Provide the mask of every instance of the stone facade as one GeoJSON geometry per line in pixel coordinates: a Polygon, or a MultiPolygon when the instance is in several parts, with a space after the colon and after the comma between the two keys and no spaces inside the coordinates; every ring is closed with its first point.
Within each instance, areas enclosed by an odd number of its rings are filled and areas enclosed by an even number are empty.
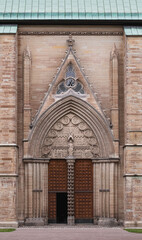
{"type": "Polygon", "coordinates": [[[17,203],[18,187],[17,183],[18,171],[18,156],[17,133],[17,35],[4,35],[0,37],[0,79],[1,83],[0,90],[1,94],[0,95],[0,105],[1,103],[0,112],[0,117],[1,115],[0,124],[0,184],[0,199],[1,203],[0,225],[5,226],[5,225],[14,226],[18,226],[17,215],[17,207],[18,201],[17,203]]]}
{"type": "Polygon", "coordinates": [[[141,114],[142,99],[141,88],[141,61],[142,37],[126,37],[122,27],[98,26],[22,26],[18,27],[17,34],[0,34],[0,66],[1,92],[0,97],[1,101],[0,148],[0,184],[1,188],[0,197],[1,202],[0,211],[0,226],[18,226],[18,224],[37,225],[48,224],[48,166],[52,160],[67,160],[68,224],[75,224],[75,218],[74,181],[75,177],[74,168],[77,160],[91,160],[93,172],[93,197],[92,220],[94,224],[107,225],[124,223],[125,226],[142,226],[141,191],[142,180],[141,147],[142,143],[141,114]]]}
{"type": "Polygon", "coordinates": [[[129,38],[125,38],[125,70],[126,68],[125,77],[125,83],[124,87],[125,95],[125,135],[124,158],[124,162],[125,184],[125,209],[124,207],[125,215],[125,226],[142,226],[142,214],[141,203],[142,193],[141,189],[142,183],[142,167],[141,163],[142,149],[142,126],[141,122],[142,118],[142,84],[141,57],[142,59],[142,38],[140,37],[136,38],[132,37],[127,37],[129,38]]]}

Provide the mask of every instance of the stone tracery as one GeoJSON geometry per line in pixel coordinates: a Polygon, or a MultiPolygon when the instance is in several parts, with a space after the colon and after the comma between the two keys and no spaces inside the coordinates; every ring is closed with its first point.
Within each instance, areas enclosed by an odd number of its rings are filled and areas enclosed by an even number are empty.
{"type": "Polygon", "coordinates": [[[58,86],[57,93],[58,95],[63,94],[69,91],[70,90],[71,90],[76,93],[80,94],[84,94],[84,88],[82,84],[80,82],[76,77],[76,75],[75,71],[73,67],[73,64],[70,62],[67,67],[65,77],[59,84],[58,86]]]}

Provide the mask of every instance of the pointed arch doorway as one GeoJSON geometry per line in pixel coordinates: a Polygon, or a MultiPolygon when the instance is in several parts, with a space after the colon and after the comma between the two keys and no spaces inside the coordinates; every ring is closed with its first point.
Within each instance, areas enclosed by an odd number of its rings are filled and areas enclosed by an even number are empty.
{"type": "Polygon", "coordinates": [[[49,189],[48,194],[49,198],[48,203],[49,218],[48,219],[49,223],[66,223],[70,224],[79,223],[93,223],[93,169],[92,158],[100,156],[99,148],[99,144],[96,137],[93,132],[85,121],[77,115],[71,112],[58,119],[58,121],[54,124],[52,126],[47,134],[45,139],[43,148],[41,149],[42,157],[49,157],[48,185],[49,189]]]}
{"type": "MultiPolygon", "coordinates": [[[[98,179],[96,182],[96,174],[101,183],[101,173],[99,176],[99,171],[105,169],[100,162],[101,159],[106,159],[114,152],[111,133],[105,121],[99,113],[91,106],[82,100],[73,96],[69,96],[58,101],[45,112],[38,120],[33,128],[29,141],[29,155],[32,156],[30,162],[28,158],[25,171],[28,184],[32,179],[34,189],[32,191],[32,184],[26,185],[26,213],[27,219],[31,219],[38,212],[33,207],[32,202],[34,197],[41,195],[40,208],[40,215],[43,219],[47,218],[48,222],[67,222],[69,224],[73,224],[76,222],[92,222],[97,211],[97,216],[104,214],[100,204],[100,211],[98,214],[98,203],[104,203],[99,201],[99,195],[97,195],[97,203],[95,195],[99,193],[98,179]],[[67,205],[64,220],[58,217],[63,214],[57,210],[60,206],[62,196],[64,199],[64,205],[67,205]],[[39,182],[36,188],[35,180],[39,182]],[[36,171],[34,165],[38,167],[36,171]],[[93,170],[98,168],[97,172],[93,170]],[[40,174],[41,171],[44,175],[40,174]],[[38,174],[38,168],[40,172],[38,174]]],[[[107,176],[109,180],[114,177],[113,172],[114,167],[111,163],[107,165],[108,171],[107,176]],[[108,176],[109,171],[112,176],[108,176]],[[109,168],[111,168],[111,173],[109,168]]],[[[115,195],[111,195],[113,200],[115,195]]],[[[106,204],[109,204],[108,199],[106,204]]]]}
{"type": "MultiPolygon", "coordinates": [[[[48,193],[49,199],[48,203],[49,215],[49,223],[68,223],[72,224],[75,222],[82,223],[93,222],[93,171],[91,158],[93,155],[91,152],[91,145],[88,145],[88,141],[96,146],[96,156],[99,152],[97,145],[97,141],[95,137],[87,124],[79,117],[73,113],[69,113],[61,118],[54,124],[50,130],[47,135],[46,142],[49,151],[48,156],[50,159],[49,163],[48,180],[49,191],[48,193]]],[[[46,153],[47,149],[44,144],[43,153],[43,157],[47,157],[46,153]]]]}

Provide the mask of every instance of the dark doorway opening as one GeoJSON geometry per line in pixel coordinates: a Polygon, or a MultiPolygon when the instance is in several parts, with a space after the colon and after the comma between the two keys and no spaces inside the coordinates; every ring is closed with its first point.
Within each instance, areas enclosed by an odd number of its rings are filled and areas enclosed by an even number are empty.
{"type": "Polygon", "coordinates": [[[56,199],[57,215],[57,223],[67,223],[67,193],[56,193],[56,199]]]}

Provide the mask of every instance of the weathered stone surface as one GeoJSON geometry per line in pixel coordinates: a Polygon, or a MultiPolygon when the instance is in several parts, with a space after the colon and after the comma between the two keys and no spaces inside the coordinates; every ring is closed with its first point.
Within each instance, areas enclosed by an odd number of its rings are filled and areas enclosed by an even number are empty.
{"type": "Polygon", "coordinates": [[[125,40],[125,74],[125,138],[124,159],[124,163],[125,183],[125,190],[124,194],[125,208],[124,210],[125,214],[125,226],[128,227],[135,226],[142,227],[142,211],[141,207],[142,191],[142,165],[141,161],[142,157],[142,100],[142,70],[141,72],[142,66],[141,64],[142,60],[142,38],[140,37],[136,38],[132,37],[127,37],[125,40]]]}
{"type": "Polygon", "coordinates": [[[116,219],[112,218],[99,218],[98,223],[98,225],[104,227],[102,226],[109,227],[113,227],[118,226],[118,223],[116,219]]]}
{"type": "MultiPolygon", "coordinates": [[[[21,35],[0,35],[0,117],[0,203],[0,225],[12,226],[17,223],[17,219],[21,222],[26,221],[27,225],[48,224],[48,160],[66,158],[74,154],[76,158],[93,160],[93,219],[96,224],[99,218],[99,225],[111,225],[124,220],[126,226],[142,226],[141,196],[142,192],[142,166],[141,162],[142,150],[142,69],[142,37],[124,37],[120,34],[112,35],[100,34],[96,35],[86,34],[90,31],[109,32],[117,31],[122,32],[122,27],[98,26],[60,26],[60,31],[66,31],[70,30],[75,32],[72,43],[68,44],[68,35],[55,35],[55,31],[59,31],[59,26],[19,26],[19,31],[35,31],[35,35],[29,34],[21,35]],[[74,91],[71,86],[67,94],[63,92],[57,97],[57,91],[61,83],[66,81],[66,70],[70,61],[75,69],[76,81],[80,81],[84,95],[74,91]],[[67,120],[68,114],[76,115],[81,122],[75,123],[67,120]],[[39,31],[54,31],[54,35],[47,34],[41,35],[39,31]],[[67,56],[65,52],[70,49],[71,54],[67,56]],[[67,140],[72,135],[73,143],[67,140]],[[81,31],[86,31],[85,35],[78,34],[81,31]],[[65,64],[62,68],[63,60],[65,64]],[[53,130],[55,130],[56,138],[53,130]]],[[[72,215],[68,222],[73,223],[75,219],[72,215]]]]}
{"type": "Polygon", "coordinates": [[[17,40],[17,36],[13,35],[1,35],[0,38],[0,203],[1,201],[0,208],[0,225],[8,227],[18,227],[17,217],[18,219],[17,212],[18,204],[17,199],[18,195],[17,194],[17,167],[18,169],[17,158],[18,155],[17,150],[17,90],[17,40]]]}

